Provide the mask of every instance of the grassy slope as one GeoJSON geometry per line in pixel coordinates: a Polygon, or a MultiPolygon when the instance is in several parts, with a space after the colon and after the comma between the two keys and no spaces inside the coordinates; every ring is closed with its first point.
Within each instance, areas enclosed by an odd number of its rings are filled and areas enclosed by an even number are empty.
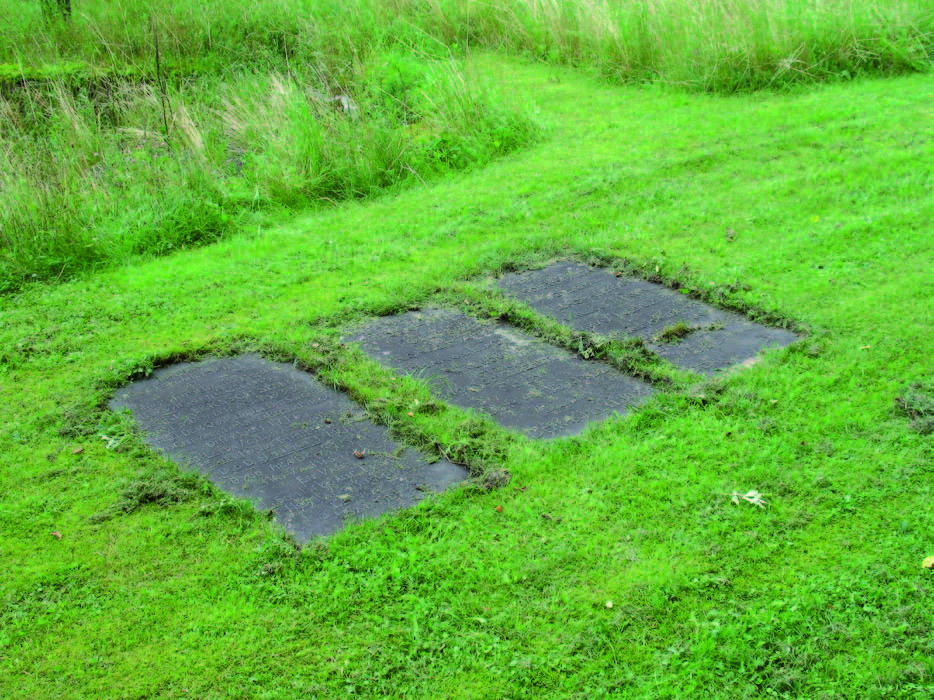
{"type": "Polygon", "coordinates": [[[556,64],[570,64],[620,82],[654,82],[721,94],[930,70],[934,17],[922,0],[833,1],[787,0],[656,0],[652,3],[599,0],[511,0],[507,2],[360,0],[80,0],[70,22],[45,17],[39,0],[11,0],[10,21],[0,26],[0,104],[0,293],[12,293],[31,281],[66,280],[142,253],[156,255],[209,243],[254,226],[272,210],[309,208],[324,200],[368,197],[446,171],[481,163],[531,141],[533,128],[492,96],[483,96],[429,59],[461,56],[468,47],[506,48],[556,64]],[[307,86],[322,94],[349,94],[363,119],[351,121],[301,92],[307,86]],[[167,80],[153,82],[157,62],[167,80]],[[305,117],[309,108],[320,114],[312,124],[305,117]]]}
{"type": "MultiPolygon", "coordinates": [[[[2,697],[200,698],[377,697],[739,697],[760,694],[836,697],[909,697],[931,690],[931,581],[918,566],[931,549],[931,443],[893,415],[892,400],[908,382],[931,376],[931,198],[930,79],[919,77],[824,88],[806,94],[722,99],[597,85],[566,71],[511,65],[500,73],[489,60],[483,67],[536,99],[551,133],[547,143],[476,172],[368,204],[352,204],[264,234],[0,301],[0,346],[4,355],[0,487],[2,697]],[[217,493],[96,523],[89,518],[117,500],[123,482],[165,469],[132,438],[123,451],[107,450],[95,432],[113,432],[114,425],[85,427],[88,403],[151,359],[210,348],[275,347],[315,363],[307,342],[335,343],[327,322],[421,303],[439,288],[514,263],[568,254],[618,256],[706,290],[738,282],[751,287],[734,298],[791,317],[814,331],[808,341],[726,381],[726,389],[708,406],[671,393],[627,418],[605,422],[579,438],[541,444],[489,435],[503,444],[514,484],[485,496],[459,491],[393,518],[354,527],[296,556],[265,522],[240,515],[199,516],[217,493]],[[722,492],[754,487],[768,494],[770,511],[732,506],[722,492]]],[[[390,389],[361,387],[368,370],[356,361],[325,372],[369,399],[390,389]]],[[[416,416],[418,430],[454,435],[458,418],[416,416]]]]}

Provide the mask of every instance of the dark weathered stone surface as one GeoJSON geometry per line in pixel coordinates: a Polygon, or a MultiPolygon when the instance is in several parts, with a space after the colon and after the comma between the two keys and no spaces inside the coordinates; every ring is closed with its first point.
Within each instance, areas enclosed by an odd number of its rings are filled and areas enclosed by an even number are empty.
{"type": "Polygon", "coordinates": [[[794,333],[753,323],[741,315],[712,307],[664,286],[626,277],[617,278],[610,272],[574,263],[557,263],[541,270],[505,275],[498,284],[507,294],[523,301],[538,311],[573,329],[617,338],[641,337],[654,351],[674,364],[695,371],[708,374],[754,358],[761,349],[771,346],[785,346],[798,339],[794,333]],[[669,343],[655,342],[658,333],[679,322],[699,329],[682,339],[669,343]]]}
{"type": "Polygon", "coordinates": [[[151,378],[136,382],[118,391],[110,404],[113,410],[129,407],[150,445],[165,451],[174,461],[191,466],[230,494],[251,499],[260,508],[274,510],[277,520],[300,540],[340,530],[346,518],[365,518],[414,504],[430,491],[440,491],[467,477],[465,469],[444,461],[430,466],[415,450],[404,450],[388,436],[385,428],[372,424],[354,403],[288,364],[272,363],[252,354],[238,357],[177,365],[156,371],[151,378]],[[356,458],[354,451],[367,452],[363,459],[356,458]]]}
{"type": "Polygon", "coordinates": [[[483,410],[505,426],[517,429],[536,439],[579,433],[589,421],[602,419],[616,412],[625,413],[628,408],[645,400],[653,392],[649,385],[621,374],[601,363],[581,361],[572,354],[549,345],[500,323],[483,323],[462,314],[438,310],[431,310],[377,319],[348,339],[359,344],[374,359],[429,381],[435,393],[457,405],[483,410]]]}

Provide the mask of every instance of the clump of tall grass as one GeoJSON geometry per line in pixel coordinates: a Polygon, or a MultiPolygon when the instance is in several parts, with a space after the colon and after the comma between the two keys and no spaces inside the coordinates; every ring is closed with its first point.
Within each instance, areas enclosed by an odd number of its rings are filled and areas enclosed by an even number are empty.
{"type": "Polygon", "coordinates": [[[326,65],[329,74],[395,45],[418,46],[422,52],[437,48],[436,56],[447,55],[449,51],[422,30],[418,19],[423,15],[421,5],[400,0],[128,0],[81,0],[70,20],[47,19],[38,0],[4,0],[10,5],[7,22],[0,24],[0,63],[30,66],[76,59],[101,66],[131,66],[152,64],[154,36],[157,32],[167,62],[222,71],[264,66],[284,69],[290,61],[326,65]]]}
{"type": "Polygon", "coordinates": [[[151,63],[153,26],[164,35],[165,55],[174,63],[222,68],[263,63],[281,68],[291,62],[326,63],[332,74],[393,45],[419,46],[423,52],[445,47],[458,52],[470,46],[509,47],[540,59],[588,67],[617,80],[654,80],[694,89],[722,92],[930,69],[934,55],[934,11],[926,0],[504,0],[493,4],[484,0],[156,0],[84,0],[71,22],[44,22],[37,1],[9,0],[19,4],[16,21],[0,29],[0,63],[29,64],[74,58],[118,65],[151,63]]]}
{"type": "Polygon", "coordinates": [[[930,69],[934,55],[934,10],[923,0],[674,0],[516,0],[493,4],[472,0],[465,2],[439,0],[445,15],[443,27],[463,27],[462,40],[487,45],[506,45],[545,60],[587,66],[618,80],[653,80],[700,90],[723,92],[850,78],[863,74],[881,74],[930,69]]]}
{"type": "Polygon", "coordinates": [[[360,68],[356,83],[340,83],[327,74],[242,74],[231,80],[202,79],[161,91],[156,84],[115,81],[96,91],[74,91],[61,82],[24,88],[0,101],[0,289],[10,291],[29,281],[56,278],[138,254],[158,255],[216,240],[237,227],[239,219],[264,209],[301,208],[348,199],[370,197],[447,171],[475,166],[528,142],[537,133],[534,123],[470,81],[452,61],[430,61],[391,52],[360,68]]]}

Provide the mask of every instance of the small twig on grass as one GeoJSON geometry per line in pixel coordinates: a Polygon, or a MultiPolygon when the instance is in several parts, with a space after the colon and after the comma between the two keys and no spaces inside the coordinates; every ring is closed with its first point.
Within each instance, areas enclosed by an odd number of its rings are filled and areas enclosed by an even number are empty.
{"type": "Polygon", "coordinates": [[[445,458],[451,463],[459,466],[468,467],[467,463],[458,462],[452,459],[444,449],[440,445],[436,445],[438,449],[445,458]]]}
{"type": "Polygon", "coordinates": [[[167,88],[161,67],[161,54],[159,40],[159,35],[154,17],[150,15],[150,22],[154,40],[156,71],[156,79],[160,94],[160,100],[162,108],[164,131],[164,136],[167,140],[169,133],[169,128],[167,118],[167,105],[168,101],[167,88]]]}

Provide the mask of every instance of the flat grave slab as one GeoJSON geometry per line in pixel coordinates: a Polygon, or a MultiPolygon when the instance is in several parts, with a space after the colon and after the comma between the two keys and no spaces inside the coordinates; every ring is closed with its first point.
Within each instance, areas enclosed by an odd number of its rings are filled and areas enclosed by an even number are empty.
{"type": "Polygon", "coordinates": [[[129,408],[150,445],[166,452],[176,463],[189,465],[231,494],[252,500],[259,508],[273,510],[278,521],[300,541],[339,530],[347,518],[366,518],[415,504],[431,491],[441,491],[469,476],[465,469],[445,461],[429,465],[417,451],[404,448],[389,437],[385,428],[367,420],[364,412],[346,397],[322,385],[315,378],[287,364],[269,362],[255,354],[176,365],[155,371],[150,378],[132,383],[117,392],[109,405],[114,410],[129,408]]]}
{"type": "Polygon", "coordinates": [[[617,277],[611,272],[574,263],[557,263],[543,269],[504,275],[497,284],[505,293],[528,304],[537,311],[573,329],[615,338],[640,337],[654,351],[677,366],[710,375],[735,364],[751,361],[764,347],[784,347],[799,338],[792,332],[756,324],[740,314],[717,309],[664,286],[626,277],[617,277]],[[679,321],[695,329],[687,336],[672,342],[659,342],[656,336],[679,321]]]}
{"type": "Polygon", "coordinates": [[[359,343],[367,354],[379,362],[428,380],[437,395],[459,406],[483,410],[505,426],[519,430],[533,438],[548,438],[579,433],[591,420],[601,420],[615,413],[625,413],[628,408],[646,400],[653,392],[649,385],[621,374],[601,363],[582,361],[572,354],[526,335],[502,323],[484,323],[463,314],[441,310],[427,310],[374,320],[346,340],[359,343]]]}

